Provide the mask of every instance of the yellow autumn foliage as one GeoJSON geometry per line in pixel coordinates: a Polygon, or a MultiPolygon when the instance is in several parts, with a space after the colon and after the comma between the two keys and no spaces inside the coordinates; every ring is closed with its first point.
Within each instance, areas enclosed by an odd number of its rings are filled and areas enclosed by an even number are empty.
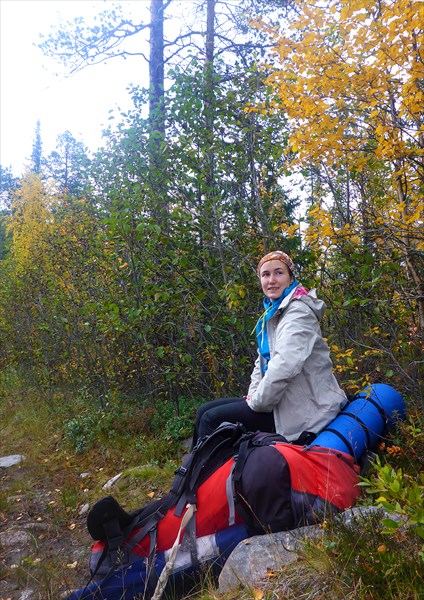
{"type": "Polygon", "coordinates": [[[319,5],[302,0],[296,0],[297,19],[286,23],[283,31],[261,24],[275,43],[275,52],[280,64],[269,77],[267,83],[275,89],[282,110],[289,116],[293,128],[290,143],[299,164],[308,165],[312,159],[331,161],[343,156],[351,162],[370,155],[369,141],[374,143],[373,154],[383,160],[404,160],[401,169],[405,176],[412,176],[410,159],[423,157],[422,136],[423,92],[422,88],[423,66],[423,4],[414,0],[401,0],[389,2],[335,0],[319,5]]]}
{"type": "Polygon", "coordinates": [[[12,206],[12,214],[8,221],[8,232],[13,233],[14,245],[14,256],[16,263],[25,269],[36,260],[37,256],[45,256],[46,242],[48,235],[53,229],[53,221],[51,209],[54,203],[54,199],[46,191],[39,175],[29,172],[24,176],[16,192],[12,206]]]}

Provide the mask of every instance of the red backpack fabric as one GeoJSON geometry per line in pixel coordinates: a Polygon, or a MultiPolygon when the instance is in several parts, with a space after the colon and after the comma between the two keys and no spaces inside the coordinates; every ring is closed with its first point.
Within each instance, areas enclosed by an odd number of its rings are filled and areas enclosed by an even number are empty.
{"type": "MultiPolygon", "coordinates": [[[[236,516],[235,522],[230,522],[230,509],[227,494],[227,481],[230,476],[234,459],[229,459],[221,466],[197,489],[197,509],[195,515],[195,525],[196,537],[201,537],[221,531],[235,524],[239,524],[243,521],[240,516],[236,516]]],[[[182,516],[175,516],[175,507],[171,507],[157,525],[155,551],[162,552],[172,547],[178,533],[182,518],[182,516]]],[[[139,556],[145,557],[149,556],[151,544],[151,534],[147,533],[132,549],[132,552],[139,556]]],[[[93,547],[93,552],[103,551],[106,542],[104,540],[96,543],[93,547]]],[[[128,537],[129,543],[137,535],[141,528],[136,528],[128,537]]]]}
{"type": "Polygon", "coordinates": [[[257,534],[287,530],[315,523],[330,515],[352,506],[360,495],[359,480],[359,468],[352,457],[346,453],[316,446],[312,447],[303,447],[279,441],[273,434],[258,433],[249,440],[242,441],[238,461],[233,476],[237,501],[236,508],[253,533],[257,534]]]}

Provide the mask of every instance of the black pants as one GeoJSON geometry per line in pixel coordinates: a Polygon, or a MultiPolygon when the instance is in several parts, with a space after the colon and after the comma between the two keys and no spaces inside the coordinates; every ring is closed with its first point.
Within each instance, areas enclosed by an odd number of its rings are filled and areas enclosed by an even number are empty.
{"type": "Polygon", "coordinates": [[[248,431],[254,431],[275,432],[275,427],[273,413],[254,412],[243,398],[224,398],[207,402],[199,407],[197,411],[192,446],[196,444],[198,439],[210,434],[223,422],[238,423],[242,423],[248,431]]]}

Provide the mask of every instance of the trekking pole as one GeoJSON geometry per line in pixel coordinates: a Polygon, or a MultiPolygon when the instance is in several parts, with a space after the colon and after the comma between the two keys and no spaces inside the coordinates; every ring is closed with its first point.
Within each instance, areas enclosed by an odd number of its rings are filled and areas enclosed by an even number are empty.
{"type": "Polygon", "coordinates": [[[169,558],[159,578],[153,595],[151,600],[160,600],[164,591],[176,559],[179,546],[180,538],[182,532],[188,524],[196,511],[196,506],[193,504],[187,504],[186,511],[182,519],[178,533],[170,552],[169,558]]]}

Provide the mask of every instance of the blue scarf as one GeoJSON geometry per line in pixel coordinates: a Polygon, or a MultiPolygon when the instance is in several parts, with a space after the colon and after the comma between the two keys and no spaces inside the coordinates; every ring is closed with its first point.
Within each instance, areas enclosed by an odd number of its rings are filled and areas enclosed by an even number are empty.
{"type": "Polygon", "coordinates": [[[266,297],[263,299],[264,312],[259,319],[255,327],[258,349],[260,353],[267,363],[264,368],[264,373],[267,369],[267,364],[270,359],[270,351],[266,324],[271,317],[275,314],[284,298],[288,296],[293,289],[299,285],[298,281],[294,280],[292,284],[284,290],[283,294],[279,298],[272,300],[266,297]]]}

